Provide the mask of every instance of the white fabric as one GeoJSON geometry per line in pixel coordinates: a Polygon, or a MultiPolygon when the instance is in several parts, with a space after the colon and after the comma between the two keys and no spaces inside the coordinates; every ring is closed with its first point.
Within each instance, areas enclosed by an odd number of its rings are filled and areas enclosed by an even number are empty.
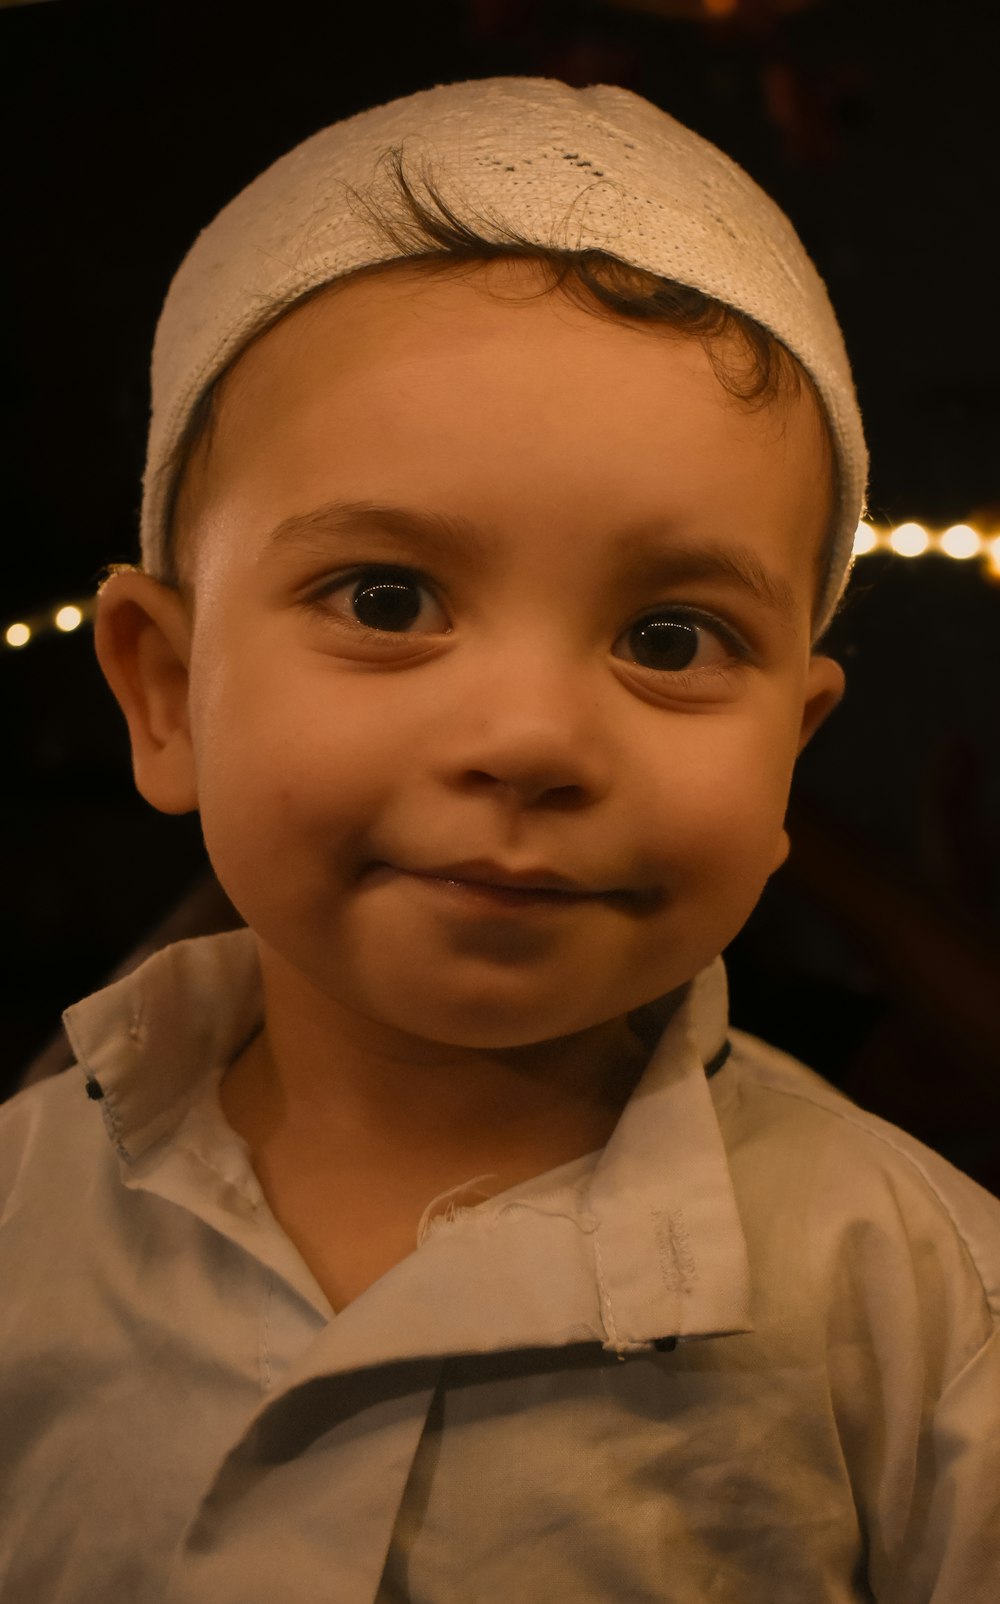
{"type": "Polygon", "coordinates": [[[723,960],[696,976],[606,1147],[428,1228],[414,1251],[337,1316],[267,1206],[243,1142],[224,1121],[217,1091],[225,1069],[260,1024],[262,1003],[253,935],[242,930],[175,944],[63,1015],[80,1065],[17,1095],[0,1109],[0,1599],[9,1604],[473,1604],[842,1604],[997,1604],[1000,1557],[1000,1203],[926,1147],[855,1105],[795,1060],[736,1030],[732,1057],[709,1079],[703,1068],[727,1035],[723,960]],[[673,1333],[683,1338],[673,1352],[650,1344],[673,1333]]]}
{"type": "Polygon", "coordinates": [[[499,77],[434,87],[360,113],[316,133],[259,175],[203,230],[174,276],[156,332],[152,369],[152,406],[141,524],[142,555],[148,572],[163,578],[171,461],[198,398],[250,339],[309,290],[363,266],[409,254],[375,231],[351,189],[379,198],[385,177],[379,161],[392,147],[403,145],[406,171],[431,176],[451,210],[493,239],[503,240],[505,222],[536,244],[608,251],[619,259],[701,290],[754,318],[788,347],[812,376],[828,415],[841,475],[837,542],[817,634],[824,631],[849,578],[855,533],[864,504],[868,462],[858,405],[842,337],[824,285],[785,215],[742,169],[711,144],[632,91],[605,85],[576,89],[549,78],[499,77]]]}

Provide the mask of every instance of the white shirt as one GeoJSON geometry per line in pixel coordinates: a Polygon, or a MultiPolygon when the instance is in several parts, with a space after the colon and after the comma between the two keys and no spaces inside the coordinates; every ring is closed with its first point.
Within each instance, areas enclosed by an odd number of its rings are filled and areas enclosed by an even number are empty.
{"type": "Polygon", "coordinates": [[[763,1604],[998,1604],[1000,1582],[1000,1202],[917,1140],[861,1109],[796,1060],[735,1029],[727,1040],[727,985],[721,958],[694,978],[605,1147],[473,1207],[428,1220],[412,1253],[337,1315],[267,1206],[244,1143],[223,1118],[220,1078],[261,1023],[263,1003],[253,935],[247,929],[176,943],[63,1015],[78,1066],[19,1093],[0,1108],[0,1592],[2,1604],[763,1604]]]}

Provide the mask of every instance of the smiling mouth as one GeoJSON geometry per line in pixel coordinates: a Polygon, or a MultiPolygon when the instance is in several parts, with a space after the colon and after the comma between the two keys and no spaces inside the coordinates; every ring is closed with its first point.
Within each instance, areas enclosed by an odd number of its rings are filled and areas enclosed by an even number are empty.
{"type": "Polygon", "coordinates": [[[512,906],[534,903],[546,903],[563,904],[599,900],[596,894],[533,888],[518,888],[482,882],[461,880],[443,877],[418,875],[414,878],[426,880],[442,887],[479,896],[491,901],[512,906]]]}
{"type": "MultiPolygon", "coordinates": [[[[650,895],[632,891],[578,892],[544,888],[519,888],[400,869],[383,861],[373,866],[371,874],[376,883],[399,877],[427,887],[432,892],[446,898],[456,909],[461,907],[500,910],[557,909],[586,904],[602,905],[634,912],[648,911],[653,905],[650,895]]],[[[652,894],[657,901],[659,894],[652,894]]]]}
{"type": "Polygon", "coordinates": [[[640,916],[658,912],[665,900],[665,893],[659,889],[583,892],[553,888],[519,887],[462,879],[452,875],[434,875],[401,868],[383,860],[370,865],[365,875],[370,883],[378,884],[397,879],[408,880],[441,896],[458,910],[463,906],[469,909],[559,909],[585,904],[599,904],[640,916]]]}

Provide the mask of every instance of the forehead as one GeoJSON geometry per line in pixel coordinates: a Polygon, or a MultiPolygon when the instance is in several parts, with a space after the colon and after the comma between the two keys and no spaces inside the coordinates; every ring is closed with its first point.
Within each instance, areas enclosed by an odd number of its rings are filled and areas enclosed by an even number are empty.
{"type": "Polygon", "coordinates": [[[241,549],[261,551],[279,526],[334,502],[409,504],[485,533],[522,528],[526,518],[581,539],[581,515],[595,514],[608,540],[624,521],[661,520],[684,536],[754,547],[754,527],[798,528],[798,546],[815,551],[825,527],[829,497],[829,449],[818,409],[809,389],[764,408],[752,409],[725,392],[700,341],[669,330],[597,315],[550,288],[537,263],[505,260],[472,269],[427,272],[407,263],[356,276],[300,304],[248,348],[222,384],[208,478],[216,528],[238,527],[241,549]]]}

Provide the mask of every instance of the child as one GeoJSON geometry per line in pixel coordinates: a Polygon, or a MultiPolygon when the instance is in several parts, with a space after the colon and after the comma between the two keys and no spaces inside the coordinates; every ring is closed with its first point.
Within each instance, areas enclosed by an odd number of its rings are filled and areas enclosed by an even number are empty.
{"type": "Polygon", "coordinates": [[[1000,1595],[1000,1203],[928,1148],[853,1103],[792,1058],[728,1026],[724,951],[789,850],[783,820],[795,758],[843,695],[843,670],[815,649],[845,590],[867,469],[860,419],[840,334],[822,285],[784,215],[720,152],[629,91],[504,77],[434,88],[329,127],[272,166],[208,226],[177,273],[157,332],[140,569],[118,568],[100,589],[96,652],[129,725],[138,790],[163,813],[198,812],[214,871],[248,928],[173,945],[64,1015],[79,1067],[14,1097],[2,1110],[2,1604],[396,1604],[843,1604],[986,1604],[1000,1595]]]}

